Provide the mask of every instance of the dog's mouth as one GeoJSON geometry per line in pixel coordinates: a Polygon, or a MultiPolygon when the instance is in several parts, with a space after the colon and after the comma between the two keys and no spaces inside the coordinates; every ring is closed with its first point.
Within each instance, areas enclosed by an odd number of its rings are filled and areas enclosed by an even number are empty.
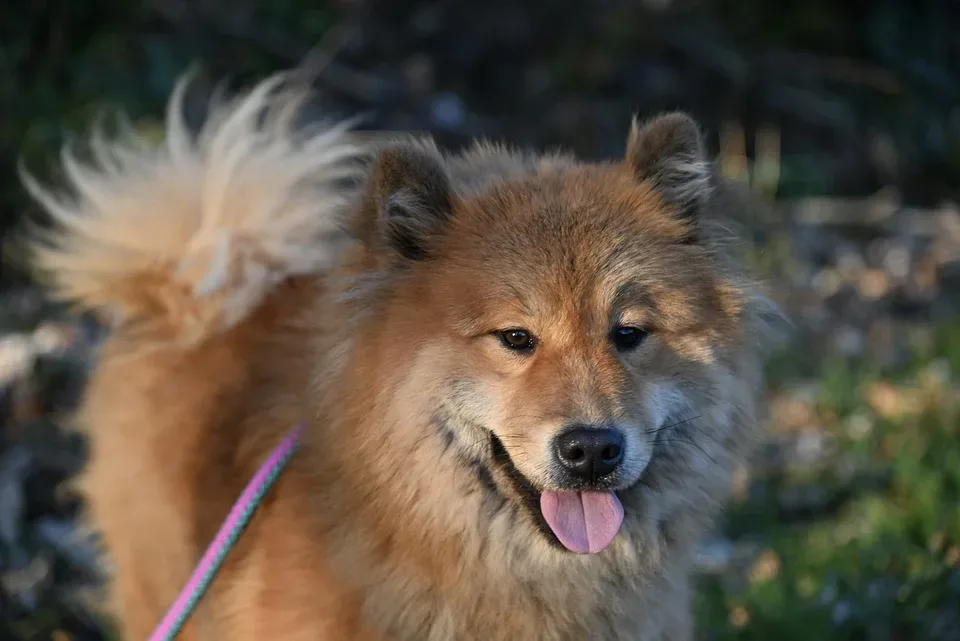
{"type": "Polygon", "coordinates": [[[493,462],[504,475],[531,515],[540,532],[555,546],[580,554],[593,554],[601,552],[611,544],[619,532],[624,516],[623,506],[616,492],[610,489],[539,490],[517,469],[499,438],[491,433],[491,450],[493,462]]]}

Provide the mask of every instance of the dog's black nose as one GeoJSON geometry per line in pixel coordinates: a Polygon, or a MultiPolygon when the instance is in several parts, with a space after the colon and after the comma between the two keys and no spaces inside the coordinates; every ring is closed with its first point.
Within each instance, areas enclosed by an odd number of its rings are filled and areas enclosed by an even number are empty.
{"type": "Polygon", "coordinates": [[[614,471],[622,461],[624,439],[622,433],[616,429],[583,427],[578,426],[567,430],[554,438],[554,452],[558,461],[566,471],[577,478],[594,480],[614,471]]]}

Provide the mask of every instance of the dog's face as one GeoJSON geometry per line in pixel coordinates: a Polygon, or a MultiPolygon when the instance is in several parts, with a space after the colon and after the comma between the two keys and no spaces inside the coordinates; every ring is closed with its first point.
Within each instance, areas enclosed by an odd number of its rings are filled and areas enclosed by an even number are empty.
{"type": "Polygon", "coordinates": [[[697,210],[709,205],[709,172],[702,161],[697,128],[686,118],[668,117],[632,132],[626,163],[542,170],[539,174],[496,186],[475,198],[455,198],[443,182],[442,170],[425,159],[395,155],[379,167],[381,181],[391,184],[383,195],[394,246],[409,260],[409,293],[430,334],[429,349],[448,382],[438,398],[454,441],[497,471],[505,494],[525,503],[542,531],[573,552],[599,552],[615,538],[624,514],[619,495],[637,484],[655,455],[655,443],[669,441],[672,425],[695,417],[699,407],[722,401],[715,392],[725,342],[736,332],[741,305],[736,289],[724,279],[696,235],[697,210]]]}

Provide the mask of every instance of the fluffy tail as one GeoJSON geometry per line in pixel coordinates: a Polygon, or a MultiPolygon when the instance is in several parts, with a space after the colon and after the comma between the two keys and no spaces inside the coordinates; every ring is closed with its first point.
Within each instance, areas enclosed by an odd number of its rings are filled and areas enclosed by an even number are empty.
{"type": "Polygon", "coordinates": [[[26,187],[53,219],[54,227],[33,234],[27,247],[33,267],[49,279],[54,296],[107,319],[111,325],[155,340],[191,343],[229,328],[251,313],[275,284],[292,275],[311,273],[330,267],[342,235],[340,221],[362,166],[363,147],[351,139],[349,122],[322,128],[296,130],[294,122],[306,93],[284,87],[287,76],[278,74],[231,100],[212,103],[208,116],[196,137],[189,132],[182,116],[186,79],[178,83],[169,103],[162,140],[156,142],[126,126],[121,136],[109,140],[100,132],[91,137],[92,161],[83,162],[67,147],[61,156],[68,189],[54,192],[24,173],[26,187]]]}

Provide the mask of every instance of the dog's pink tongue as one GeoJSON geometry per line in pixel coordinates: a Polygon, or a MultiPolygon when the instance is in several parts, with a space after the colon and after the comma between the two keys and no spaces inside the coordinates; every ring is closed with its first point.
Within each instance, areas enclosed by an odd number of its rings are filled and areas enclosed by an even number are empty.
{"type": "Polygon", "coordinates": [[[549,491],[541,494],[541,511],[547,523],[562,544],[570,551],[583,554],[600,552],[610,544],[618,533],[624,514],[622,505],[615,493],[610,491],[559,492],[549,491]]]}

